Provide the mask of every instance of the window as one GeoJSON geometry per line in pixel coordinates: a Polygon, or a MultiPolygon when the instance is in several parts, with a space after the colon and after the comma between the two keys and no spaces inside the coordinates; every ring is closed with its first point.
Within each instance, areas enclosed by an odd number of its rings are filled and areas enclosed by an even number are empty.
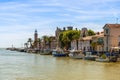
{"type": "Polygon", "coordinates": [[[118,46],[120,46],[120,42],[119,41],[118,46]]]}
{"type": "Polygon", "coordinates": [[[106,28],[106,34],[110,33],[109,32],[108,28],[107,30],[106,28]]]}

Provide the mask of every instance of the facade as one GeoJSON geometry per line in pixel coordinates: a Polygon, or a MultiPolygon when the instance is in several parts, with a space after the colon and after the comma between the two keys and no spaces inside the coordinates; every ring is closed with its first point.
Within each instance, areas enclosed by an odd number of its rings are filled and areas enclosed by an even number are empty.
{"type": "Polygon", "coordinates": [[[50,37],[51,40],[50,45],[50,49],[56,49],[57,45],[57,42],[55,37],[53,36],[50,37]]]}
{"type": "Polygon", "coordinates": [[[104,41],[104,33],[103,32],[99,33],[99,32],[95,34],[97,35],[89,36],[88,37],[88,32],[86,28],[83,28],[81,32],[80,39],[78,41],[78,45],[76,41],[77,40],[73,40],[71,43],[71,49],[74,49],[72,48],[77,49],[77,44],[78,46],[78,50],[87,51],[93,51],[91,50],[98,51],[103,51],[104,41]]]}
{"type": "MultiPolygon", "coordinates": [[[[57,27],[56,31],[55,32],[56,44],[57,42],[56,46],[59,47],[60,47],[59,38],[60,32],[64,31],[62,30],[61,29],[57,27]]],[[[65,31],[65,28],[64,29],[65,31]]]]}
{"type": "Polygon", "coordinates": [[[91,50],[91,46],[92,36],[88,36],[81,38],[79,42],[80,43],[79,46],[81,46],[81,50],[86,51],[90,51],[91,50]]]}
{"type": "Polygon", "coordinates": [[[107,24],[103,27],[104,31],[104,49],[105,51],[109,51],[111,47],[119,47],[120,45],[120,24],[107,24]]]}
{"type": "MultiPolygon", "coordinates": [[[[104,28],[103,26],[104,31],[99,33],[95,33],[97,34],[92,36],[87,36],[87,29],[85,28],[82,29],[79,42],[78,43],[78,49],[86,51],[92,50],[99,51],[111,51],[109,50],[113,47],[120,47],[120,24],[105,24],[104,28]]],[[[71,48],[75,47],[76,49],[76,44],[75,40],[71,42],[71,48]]]]}
{"type": "Polygon", "coordinates": [[[104,42],[104,33],[102,32],[98,32],[96,35],[92,36],[92,40],[91,44],[92,50],[99,51],[103,51],[104,49],[103,50],[104,42]]]}

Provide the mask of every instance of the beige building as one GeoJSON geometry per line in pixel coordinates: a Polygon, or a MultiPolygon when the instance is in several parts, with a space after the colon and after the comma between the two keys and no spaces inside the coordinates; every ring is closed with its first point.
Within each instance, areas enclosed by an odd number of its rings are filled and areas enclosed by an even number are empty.
{"type": "MultiPolygon", "coordinates": [[[[104,41],[104,33],[102,32],[98,32],[100,33],[96,33],[96,35],[83,37],[78,40],[78,50],[89,51],[93,50],[98,51],[103,51],[104,41]]],[[[76,40],[75,40],[71,42],[71,49],[75,48],[76,49],[77,49],[77,45],[76,40]]]]}
{"type": "Polygon", "coordinates": [[[103,27],[104,31],[104,51],[109,51],[111,47],[116,47],[120,46],[120,24],[107,24],[103,27]]]}
{"type": "Polygon", "coordinates": [[[98,32],[96,35],[92,36],[92,41],[91,45],[93,50],[98,51],[103,51],[104,41],[104,33],[102,32],[98,32]]]}
{"type": "Polygon", "coordinates": [[[87,51],[91,50],[91,46],[92,36],[87,36],[82,38],[81,38],[79,42],[79,47],[80,45],[81,50],[86,51],[87,51]]]}

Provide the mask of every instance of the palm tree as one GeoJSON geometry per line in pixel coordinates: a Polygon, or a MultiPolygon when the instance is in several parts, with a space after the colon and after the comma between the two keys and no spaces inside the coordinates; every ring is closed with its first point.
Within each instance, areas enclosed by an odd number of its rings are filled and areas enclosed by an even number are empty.
{"type": "Polygon", "coordinates": [[[38,38],[39,50],[41,46],[41,40],[42,39],[38,38]]]}
{"type": "Polygon", "coordinates": [[[55,38],[51,36],[48,38],[49,49],[51,49],[51,43],[55,38]]]}
{"type": "Polygon", "coordinates": [[[28,43],[24,43],[25,48],[28,48],[28,43]]]}
{"type": "Polygon", "coordinates": [[[95,50],[97,46],[98,43],[96,42],[92,42],[91,45],[92,49],[95,50]]]}
{"type": "Polygon", "coordinates": [[[30,43],[30,48],[32,48],[32,39],[30,38],[28,38],[28,43],[30,43]]]}
{"type": "Polygon", "coordinates": [[[45,49],[47,47],[45,46],[49,43],[48,42],[49,37],[45,35],[46,36],[41,37],[43,38],[44,45],[43,45],[45,49]]]}

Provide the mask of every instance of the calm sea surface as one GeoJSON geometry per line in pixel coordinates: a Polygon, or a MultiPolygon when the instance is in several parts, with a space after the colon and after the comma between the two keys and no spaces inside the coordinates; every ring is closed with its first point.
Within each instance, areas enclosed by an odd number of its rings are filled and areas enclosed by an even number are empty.
{"type": "Polygon", "coordinates": [[[71,59],[68,57],[63,57],[61,58],[57,57],[57,58],[50,55],[44,55],[23,53],[11,51],[7,51],[7,50],[0,49],[0,80],[120,80],[120,62],[114,63],[102,63],[93,61],[89,61],[81,60],[71,59]]]}

